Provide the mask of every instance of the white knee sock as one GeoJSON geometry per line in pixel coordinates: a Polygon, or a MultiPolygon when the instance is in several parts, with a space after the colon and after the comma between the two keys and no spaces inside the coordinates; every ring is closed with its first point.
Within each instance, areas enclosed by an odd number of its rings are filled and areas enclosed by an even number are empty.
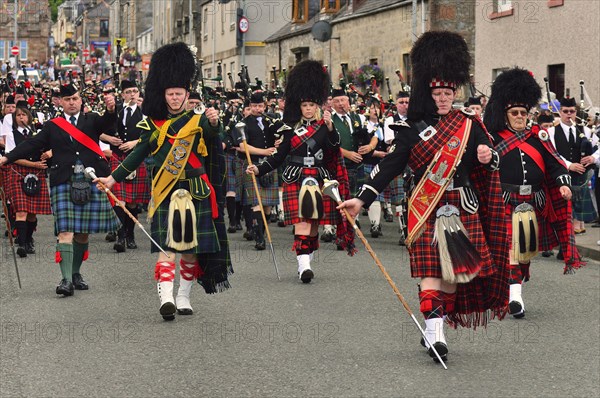
{"type": "Polygon", "coordinates": [[[374,201],[371,205],[368,210],[368,215],[369,219],[371,222],[371,224],[379,225],[380,224],[381,214],[381,203],[378,201],[374,201]]]}

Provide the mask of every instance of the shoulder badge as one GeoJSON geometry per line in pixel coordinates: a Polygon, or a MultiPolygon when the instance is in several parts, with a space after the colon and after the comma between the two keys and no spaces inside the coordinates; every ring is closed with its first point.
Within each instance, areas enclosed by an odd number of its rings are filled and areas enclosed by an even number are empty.
{"type": "Polygon", "coordinates": [[[541,130],[538,132],[538,136],[541,141],[547,141],[549,138],[549,133],[545,130],[541,130]]]}
{"type": "Polygon", "coordinates": [[[142,120],[136,124],[136,127],[140,128],[147,131],[151,130],[151,129],[146,116],[144,116],[142,120]]]}
{"type": "Polygon", "coordinates": [[[468,108],[464,107],[462,107],[461,110],[464,114],[471,116],[475,116],[476,115],[475,111],[472,110],[468,108]]]}

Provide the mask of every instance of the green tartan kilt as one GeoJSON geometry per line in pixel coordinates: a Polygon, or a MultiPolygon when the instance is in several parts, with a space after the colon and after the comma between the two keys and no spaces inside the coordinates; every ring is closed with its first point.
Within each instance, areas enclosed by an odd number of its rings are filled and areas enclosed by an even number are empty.
{"type": "MultiPolygon", "coordinates": [[[[261,200],[263,206],[274,206],[279,204],[279,191],[278,174],[276,170],[268,173],[272,175],[272,183],[267,187],[260,186],[259,177],[256,176],[261,200]]],[[[258,206],[258,201],[251,175],[245,173],[248,164],[244,162],[244,189],[248,199],[246,203],[254,206],[258,206]]]]}
{"type": "MultiPolygon", "coordinates": [[[[194,248],[183,251],[175,250],[167,246],[167,233],[169,213],[170,197],[173,192],[177,189],[182,188],[189,191],[189,187],[188,183],[182,181],[168,194],[166,198],[160,205],[153,215],[151,225],[151,235],[153,239],[161,245],[164,250],[168,251],[193,254],[215,253],[220,251],[220,245],[215,224],[213,220],[211,206],[209,197],[199,200],[193,197],[193,201],[196,213],[196,224],[198,245],[194,248]]],[[[151,252],[158,252],[161,250],[153,244],[151,246],[151,252]]]]}
{"type": "MultiPolygon", "coordinates": [[[[74,204],[71,200],[71,183],[69,182],[51,187],[51,205],[54,216],[55,224],[55,234],[65,232],[94,234],[92,233],[104,233],[118,230],[122,226],[113,210],[105,192],[100,192],[94,184],[91,185],[91,198],[89,202],[84,205],[80,205],[74,204]]],[[[84,176],[80,178],[74,177],[73,180],[83,180],[84,176]]]]}

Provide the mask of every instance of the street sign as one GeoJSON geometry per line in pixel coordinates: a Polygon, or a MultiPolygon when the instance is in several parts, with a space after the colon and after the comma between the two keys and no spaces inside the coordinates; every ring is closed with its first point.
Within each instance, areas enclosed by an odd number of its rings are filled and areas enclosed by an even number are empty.
{"type": "Polygon", "coordinates": [[[19,52],[19,48],[18,46],[14,46],[12,47],[11,48],[11,54],[15,56],[19,54],[20,50],[19,52]]]}
{"type": "Polygon", "coordinates": [[[82,53],[84,57],[88,58],[87,57],[91,54],[90,53],[88,49],[84,49],[82,53]]]}
{"type": "Polygon", "coordinates": [[[249,22],[247,18],[243,16],[242,16],[239,21],[239,28],[240,32],[246,34],[244,33],[248,32],[249,26],[249,22]]]}

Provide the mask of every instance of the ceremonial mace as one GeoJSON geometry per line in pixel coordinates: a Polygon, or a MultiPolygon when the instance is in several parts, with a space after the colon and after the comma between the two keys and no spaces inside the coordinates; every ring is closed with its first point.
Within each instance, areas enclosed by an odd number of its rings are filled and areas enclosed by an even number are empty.
{"type": "MultiPolygon", "coordinates": [[[[385,278],[419,330],[423,338],[435,354],[437,358],[447,371],[447,367],[432,343],[430,342],[421,326],[415,317],[408,304],[400,292],[380,261],[361,231],[357,226],[353,217],[351,217],[346,208],[341,208],[344,214],[361,240],[367,250],[383,274],[385,278]]],[[[323,194],[328,196],[334,200],[339,206],[342,202],[338,188],[339,184],[337,180],[329,180],[325,179],[322,191],[323,194]]]]}
{"type": "Polygon", "coordinates": [[[4,189],[3,180],[1,185],[0,183],[0,200],[2,201],[3,211],[4,216],[9,240],[9,244],[11,248],[18,282],[19,288],[22,289],[19,271],[15,249],[14,244],[12,230],[10,226],[9,215],[8,209],[6,203],[6,197],[4,189]]]}
{"type": "MultiPolygon", "coordinates": [[[[261,214],[269,243],[273,261],[278,280],[281,280],[279,273],[276,259],[269,228],[268,225],[261,198],[259,189],[257,183],[255,174],[251,172],[251,176],[260,209],[261,214]]],[[[235,127],[240,134],[244,147],[247,160],[249,166],[253,166],[251,159],[248,147],[246,140],[245,130],[246,124],[242,122],[238,122],[235,127]]]]}
{"type": "MultiPolygon", "coordinates": [[[[169,254],[157,243],[145,229],[143,225],[139,221],[115,195],[112,191],[101,182],[97,180],[97,184],[114,200],[117,205],[123,209],[123,210],[135,223],[144,233],[159,250],[169,258],[170,258],[169,254]]],[[[92,167],[87,167],[84,171],[85,175],[95,181],[98,178],[95,173],[95,169],[92,167]]]]}

